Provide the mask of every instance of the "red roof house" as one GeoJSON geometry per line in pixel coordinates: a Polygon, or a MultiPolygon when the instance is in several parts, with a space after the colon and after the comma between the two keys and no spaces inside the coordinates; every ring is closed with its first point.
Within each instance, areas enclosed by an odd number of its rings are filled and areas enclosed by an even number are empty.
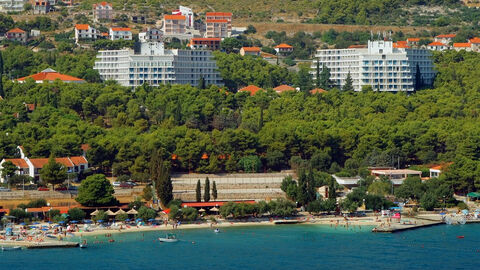
{"type": "Polygon", "coordinates": [[[36,74],[24,77],[17,79],[18,83],[22,83],[24,82],[29,78],[33,79],[36,83],[43,83],[44,81],[51,82],[52,82],[58,79],[59,80],[63,82],[70,83],[85,83],[85,80],[68,75],[61,74],[56,71],[52,69],[48,68],[36,74]]]}

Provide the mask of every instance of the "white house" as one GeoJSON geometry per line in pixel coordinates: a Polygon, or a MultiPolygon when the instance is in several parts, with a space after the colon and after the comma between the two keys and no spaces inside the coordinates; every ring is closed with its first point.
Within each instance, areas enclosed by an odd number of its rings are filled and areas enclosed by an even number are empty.
{"type": "Polygon", "coordinates": [[[75,27],[75,40],[77,44],[79,41],[80,40],[93,40],[97,39],[99,33],[98,33],[96,29],[92,27],[88,24],[76,24],[75,27]]]}
{"type": "Polygon", "coordinates": [[[371,175],[375,176],[375,177],[379,178],[383,176],[388,178],[394,185],[401,185],[403,182],[407,177],[416,176],[421,178],[421,176],[422,172],[420,171],[405,169],[379,169],[375,170],[371,170],[371,175]]]}
{"type": "Polygon", "coordinates": [[[449,46],[444,43],[440,42],[433,42],[427,45],[427,49],[435,51],[443,51],[449,49],[449,46]]]}
{"type": "MultiPolygon", "coordinates": [[[[40,172],[44,165],[48,163],[49,158],[29,158],[25,155],[24,150],[22,146],[17,146],[20,153],[20,158],[8,159],[3,159],[0,163],[0,171],[3,167],[3,163],[10,161],[17,166],[17,170],[14,174],[21,175],[29,175],[36,181],[40,180],[40,172]]],[[[83,156],[73,156],[71,157],[63,157],[55,158],[56,162],[62,164],[66,168],[69,173],[79,173],[89,168],[87,159],[83,156]]],[[[1,176],[0,182],[5,183],[6,179],[1,176]]]]}
{"type": "Polygon", "coordinates": [[[150,27],[145,30],[147,31],[141,32],[139,34],[139,41],[142,42],[161,42],[163,39],[163,31],[160,30],[155,28],[150,28],[150,27]]]}
{"type": "Polygon", "coordinates": [[[451,43],[456,36],[456,34],[442,34],[444,35],[439,35],[435,36],[434,40],[435,42],[439,42],[447,45],[451,43]]]}
{"type": "Polygon", "coordinates": [[[131,29],[127,27],[127,28],[118,27],[114,27],[109,29],[109,36],[110,40],[132,40],[132,34],[131,29]]]}

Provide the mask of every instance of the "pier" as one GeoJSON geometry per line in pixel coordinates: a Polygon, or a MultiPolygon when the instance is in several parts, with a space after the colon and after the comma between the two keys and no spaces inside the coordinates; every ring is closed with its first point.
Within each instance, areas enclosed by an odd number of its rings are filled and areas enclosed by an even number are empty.
{"type": "Polygon", "coordinates": [[[410,218],[408,222],[403,221],[399,223],[391,223],[388,225],[381,225],[376,227],[372,229],[372,232],[383,233],[393,233],[403,231],[416,229],[445,224],[445,222],[440,220],[423,219],[415,218],[410,218]]]}
{"type": "Polygon", "coordinates": [[[62,241],[53,240],[50,240],[42,242],[20,241],[0,241],[0,246],[10,246],[8,247],[16,246],[20,246],[24,248],[31,249],[57,248],[70,248],[77,247],[80,245],[76,242],[62,241]]]}

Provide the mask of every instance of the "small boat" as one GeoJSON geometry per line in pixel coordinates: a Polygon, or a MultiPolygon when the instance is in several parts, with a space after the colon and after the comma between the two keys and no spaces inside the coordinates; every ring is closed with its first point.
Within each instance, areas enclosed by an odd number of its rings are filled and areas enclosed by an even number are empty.
{"type": "Polygon", "coordinates": [[[457,236],[458,239],[462,239],[466,237],[462,235],[461,236],[457,236]]]}
{"type": "Polygon", "coordinates": [[[175,234],[170,234],[172,233],[168,234],[167,234],[165,238],[158,237],[160,238],[157,239],[161,242],[178,242],[178,239],[177,239],[175,234]]]}
{"type": "Polygon", "coordinates": [[[12,246],[8,247],[2,246],[1,249],[3,251],[7,251],[20,250],[21,248],[21,246],[12,246]]]}

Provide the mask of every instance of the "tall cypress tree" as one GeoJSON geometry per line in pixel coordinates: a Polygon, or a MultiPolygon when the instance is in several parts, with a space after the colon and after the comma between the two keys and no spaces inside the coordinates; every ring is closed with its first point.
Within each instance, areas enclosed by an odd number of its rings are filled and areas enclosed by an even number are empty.
{"type": "Polygon", "coordinates": [[[350,70],[347,75],[347,77],[345,81],[345,84],[342,89],[344,91],[354,91],[353,85],[353,81],[351,77],[350,70]]]}
{"type": "Polygon", "coordinates": [[[212,195],[214,202],[217,198],[217,194],[218,196],[217,192],[216,183],[217,182],[213,181],[212,190],[212,195]]]}
{"type": "Polygon", "coordinates": [[[422,88],[423,86],[423,82],[421,73],[419,65],[417,63],[416,67],[415,82],[415,90],[418,90],[422,88]]]}
{"type": "Polygon", "coordinates": [[[209,202],[210,200],[210,187],[209,178],[207,177],[205,181],[205,185],[204,198],[204,202],[209,202]]]}
{"type": "Polygon", "coordinates": [[[164,209],[173,198],[173,188],[171,180],[170,173],[168,166],[161,157],[161,153],[162,152],[158,151],[152,156],[150,169],[152,181],[154,185],[156,193],[163,209],[164,209]]]}
{"type": "Polygon", "coordinates": [[[320,79],[319,86],[324,89],[327,90],[330,88],[333,83],[330,79],[331,77],[330,69],[324,64],[322,68],[322,70],[320,74],[320,79]]]}
{"type": "Polygon", "coordinates": [[[320,86],[320,66],[319,59],[317,59],[316,68],[316,78],[315,83],[317,88],[321,87],[320,86]]]}
{"type": "Polygon", "coordinates": [[[4,69],[3,56],[1,52],[0,53],[0,96],[5,97],[5,95],[3,87],[3,77],[4,69]]]}
{"type": "Polygon", "coordinates": [[[201,185],[200,180],[197,181],[196,190],[196,200],[197,202],[201,202],[201,185]]]}

